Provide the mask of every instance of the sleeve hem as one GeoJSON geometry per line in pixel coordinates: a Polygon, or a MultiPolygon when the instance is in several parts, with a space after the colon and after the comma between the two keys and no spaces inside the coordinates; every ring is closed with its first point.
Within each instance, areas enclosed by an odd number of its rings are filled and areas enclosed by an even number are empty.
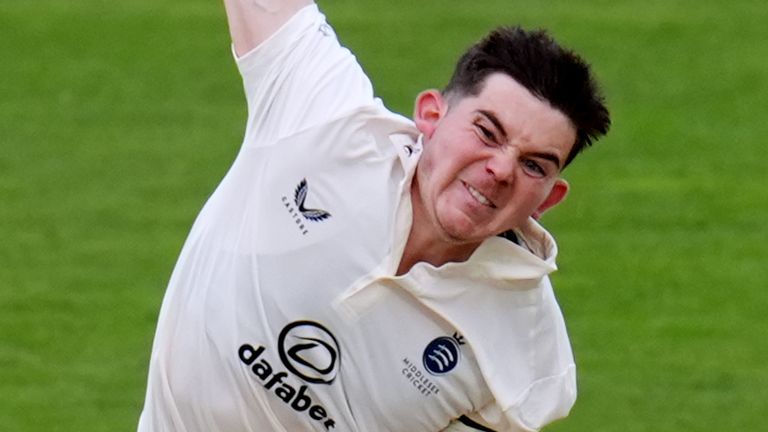
{"type": "Polygon", "coordinates": [[[317,5],[313,3],[301,9],[276,31],[265,40],[251,50],[240,56],[236,54],[234,44],[231,44],[230,48],[235,62],[241,74],[245,74],[249,71],[272,62],[286,50],[305,32],[312,27],[319,17],[322,18],[317,5]]]}

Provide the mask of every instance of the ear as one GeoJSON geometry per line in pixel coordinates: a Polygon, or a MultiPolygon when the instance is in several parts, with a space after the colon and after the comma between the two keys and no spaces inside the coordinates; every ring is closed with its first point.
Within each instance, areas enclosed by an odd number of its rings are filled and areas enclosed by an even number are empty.
{"type": "Polygon", "coordinates": [[[532,216],[536,219],[539,219],[545,212],[554,207],[564,200],[569,190],[569,185],[567,181],[561,178],[558,178],[552,188],[549,194],[542,204],[538,207],[532,216]]]}
{"type": "Polygon", "coordinates": [[[427,138],[431,137],[437,127],[438,122],[442,117],[447,109],[447,102],[439,91],[433,89],[421,92],[416,98],[414,112],[414,121],[418,130],[427,138]]]}

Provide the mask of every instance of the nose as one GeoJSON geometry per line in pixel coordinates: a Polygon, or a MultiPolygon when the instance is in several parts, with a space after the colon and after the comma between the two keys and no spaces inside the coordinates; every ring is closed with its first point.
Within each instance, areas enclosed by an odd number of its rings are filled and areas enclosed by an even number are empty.
{"type": "Polygon", "coordinates": [[[511,184],[517,165],[515,152],[511,151],[498,151],[486,160],[486,171],[498,182],[502,184],[511,184]]]}

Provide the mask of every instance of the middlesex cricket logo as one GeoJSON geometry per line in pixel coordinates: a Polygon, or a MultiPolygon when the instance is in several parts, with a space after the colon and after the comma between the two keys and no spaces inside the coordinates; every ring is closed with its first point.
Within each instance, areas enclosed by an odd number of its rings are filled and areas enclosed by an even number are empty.
{"type": "Polygon", "coordinates": [[[331,332],[319,323],[301,320],[290,323],[281,332],[278,339],[278,356],[288,372],[279,370],[268,360],[269,354],[264,346],[255,347],[249,344],[242,344],[238,350],[239,359],[261,383],[264,388],[298,413],[305,413],[311,419],[320,423],[328,430],[335,427],[335,420],[331,417],[326,408],[313,400],[311,388],[306,384],[329,385],[333,383],[339,370],[341,354],[337,340],[331,332]]]}
{"type": "Polygon", "coordinates": [[[422,354],[422,364],[406,356],[402,360],[403,367],[401,371],[402,376],[412,385],[414,389],[424,396],[438,395],[440,391],[440,377],[449,373],[457,367],[461,358],[461,346],[465,345],[464,337],[455,331],[452,337],[444,336],[437,337],[427,344],[422,354]]]}
{"type": "Polygon", "coordinates": [[[443,375],[451,371],[458,365],[460,358],[460,344],[464,340],[457,333],[452,337],[438,337],[428,344],[424,351],[422,360],[425,368],[430,374],[438,376],[443,375]]]}

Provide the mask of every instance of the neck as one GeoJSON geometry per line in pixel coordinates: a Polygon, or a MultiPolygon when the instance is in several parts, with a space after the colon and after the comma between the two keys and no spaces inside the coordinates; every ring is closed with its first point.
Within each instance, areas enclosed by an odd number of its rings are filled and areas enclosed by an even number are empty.
{"type": "Polygon", "coordinates": [[[418,262],[426,262],[436,267],[441,266],[449,262],[462,262],[467,260],[481,243],[467,243],[448,238],[435,227],[428,217],[418,190],[418,186],[415,180],[411,192],[411,201],[413,212],[413,221],[403,254],[398,268],[397,275],[402,275],[406,273],[418,262]]]}

